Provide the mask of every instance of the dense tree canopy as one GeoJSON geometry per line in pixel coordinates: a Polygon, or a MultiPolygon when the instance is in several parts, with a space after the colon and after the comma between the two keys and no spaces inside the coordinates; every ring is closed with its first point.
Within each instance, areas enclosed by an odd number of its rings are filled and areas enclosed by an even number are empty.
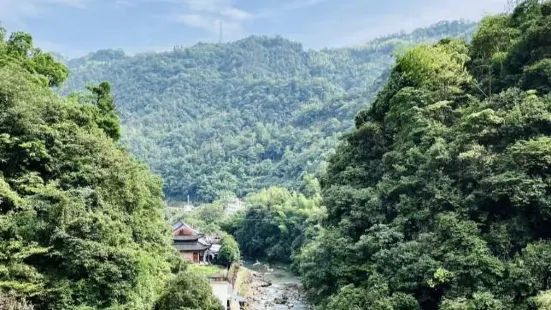
{"type": "Polygon", "coordinates": [[[253,37],[229,44],[201,44],[167,53],[126,56],[122,51],[101,51],[65,63],[76,70],[66,87],[62,85],[68,74],[68,68],[33,46],[31,35],[17,32],[9,36],[0,28],[0,303],[40,309],[220,309],[205,280],[187,271],[170,246],[168,225],[162,220],[162,183],[123,149],[122,144],[166,177],[165,193],[178,200],[189,194],[196,200],[213,201],[230,193],[245,196],[246,210],[224,219],[221,200],[203,207],[191,216],[208,230],[225,229],[236,238],[224,237],[220,260],[226,264],[243,256],[295,263],[312,302],[320,309],[449,310],[551,309],[551,199],[551,28],[551,1],[523,0],[512,12],[484,19],[471,40],[443,39],[434,44],[408,45],[449,36],[468,38],[473,24],[445,22],[424,30],[382,38],[360,48],[306,51],[298,44],[278,38],[253,37]],[[73,92],[65,98],[53,93],[51,86],[67,93],[85,88],[88,92],[73,92]],[[315,177],[326,159],[330,159],[319,184],[315,177]],[[387,71],[393,51],[398,51],[394,67],[387,71]],[[355,127],[338,143],[339,132],[355,127]],[[122,133],[117,108],[124,124],[122,133]]]}
{"type": "Polygon", "coordinates": [[[321,184],[328,217],[319,235],[303,249],[298,259],[304,282],[312,301],[322,309],[481,309],[549,309],[551,241],[550,184],[551,132],[551,97],[549,90],[551,54],[550,50],[551,1],[526,0],[510,14],[488,17],[483,21],[470,44],[457,40],[443,40],[435,45],[421,45],[403,51],[399,56],[387,83],[370,108],[359,112],[355,118],[356,129],[349,133],[331,160],[321,184]]]}
{"type": "Polygon", "coordinates": [[[469,39],[474,24],[455,22],[382,38],[358,48],[310,51],[281,38],[253,37],[229,44],[202,44],[165,53],[127,56],[121,51],[100,51],[65,63],[75,70],[66,87],[68,67],[36,48],[29,33],[0,31],[0,305],[40,309],[221,309],[205,280],[187,270],[170,245],[169,226],[163,221],[162,182],[123,149],[123,145],[167,178],[164,189],[170,198],[181,199],[189,194],[198,201],[216,201],[200,208],[190,217],[212,233],[223,228],[235,237],[223,236],[219,263],[228,264],[243,256],[290,263],[300,272],[311,301],[321,309],[441,310],[531,309],[545,310],[551,308],[551,211],[551,86],[551,1],[525,0],[511,13],[485,18],[471,40],[443,39],[434,44],[405,46],[449,36],[469,39]],[[246,209],[229,218],[222,217],[224,197],[245,196],[246,209]],[[355,126],[339,143],[337,136],[355,126]],[[392,71],[388,69],[397,50],[397,59],[392,71]],[[69,94],[66,98],[54,93],[51,88],[69,94]],[[320,184],[316,179],[320,170],[325,170],[320,184]],[[374,99],[372,106],[355,113],[374,99]]]}
{"type": "Polygon", "coordinates": [[[272,187],[257,193],[252,194],[246,198],[246,209],[221,223],[221,227],[235,236],[245,257],[285,263],[289,263],[295,255],[299,252],[301,247],[315,229],[315,225],[323,218],[324,213],[320,207],[321,199],[318,192],[314,190],[312,197],[307,197],[300,193],[292,192],[284,188],[272,187]]]}
{"type": "Polygon", "coordinates": [[[218,299],[217,299],[210,293],[211,289],[206,279],[199,275],[187,272],[179,274],[169,282],[163,294],[155,304],[154,310],[220,310],[224,309],[218,299]]]}
{"type": "Polygon", "coordinates": [[[68,68],[64,65],[56,61],[50,54],[42,52],[39,48],[34,47],[32,36],[24,32],[13,32],[6,41],[6,30],[0,26],[0,40],[2,43],[0,47],[0,67],[10,67],[24,70],[31,74],[29,77],[39,82],[39,84],[50,86],[59,86],[67,79],[69,72],[68,68]]]}
{"type": "MultiPolygon", "coordinates": [[[[180,260],[170,245],[169,227],[161,216],[164,207],[161,181],[117,144],[119,124],[108,82],[90,88],[91,93],[63,98],[53,92],[48,86],[60,86],[67,74],[67,68],[32,46],[32,37],[24,33],[13,33],[8,40],[0,40],[0,306],[8,305],[27,310],[26,301],[36,309],[151,309],[172,272],[182,269],[180,260]]],[[[210,289],[203,294],[210,295],[210,289]]]]}
{"type": "Polygon", "coordinates": [[[433,41],[446,36],[469,37],[475,24],[462,22],[446,22],[408,34],[403,33],[379,39],[360,47],[314,51],[305,51],[300,44],[280,38],[253,37],[227,44],[201,44],[188,48],[175,48],[172,52],[126,56],[121,50],[102,50],[79,59],[66,61],[72,72],[68,82],[62,91],[79,90],[91,82],[112,81],[124,128],[123,145],[164,177],[164,193],[171,199],[185,200],[188,194],[193,201],[210,202],[217,199],[222,191],[232,191],[240,197],[269,186],[279,186],[296,190],[301,184],[301,175],[305,173],[317,173],[337,145],[339,134],[353,127],[352,119],[357,110],[367,105],[376,86],[381,84],[377,78],[391,66],[393,51],[402,46],[423,41],[433,41]]]}
{"type": "Polygon", "coordinates": [[[240,252],[239,245],[231,235],[227,235],[222,236],[220,244],[221,245],[218,256],[217,263],[222,265],[229,266],[231,263],[240,261],[240,252]]]}

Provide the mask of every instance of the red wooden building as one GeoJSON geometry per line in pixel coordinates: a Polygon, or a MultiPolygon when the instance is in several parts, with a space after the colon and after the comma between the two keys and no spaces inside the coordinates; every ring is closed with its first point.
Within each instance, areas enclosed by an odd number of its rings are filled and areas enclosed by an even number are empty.
{"type": "Polygon", "coordinates": [[[196,263],[207,263],[213,260],[215,253],[210,250],[212,245],[204,239],[204,235],[187,224],[180,220],[172,226],[173,232],[173,245],[189,262],[196,263]]]}

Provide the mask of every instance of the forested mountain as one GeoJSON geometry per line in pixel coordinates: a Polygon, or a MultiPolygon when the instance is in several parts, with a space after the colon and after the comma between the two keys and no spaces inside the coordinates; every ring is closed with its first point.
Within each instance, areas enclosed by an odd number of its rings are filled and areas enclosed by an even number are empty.
{"type": "Polygon", "coordinates": [[[0,27],[0,308],[10,304],[24,309],[156,309],[221,309],[204,278],[188,272],[181,258],[170,246],[168,224],[162,220],[163,200],[161,181],[124,149],[130,150],[166,177],[165,192],[173,199],[189,194],[200,200],[212,201],[224,190],[242,195],[267,186],[244,200],[248,208],[226,217],[220,201],[202,207],[188,215],[214,232],[222,228],[236,237],[224,236],[224,259],[234,261],[239,255],[289,263],[299,273],[311,304],[319,310],[551,310],[551,0],[523,0],[511,13],[486,17],[473,35],[474,25],[465,23],[442,23],[428,29],[382,38],[358,48],[306,51],[298,44],[279,38],[253,37],[227,44],[202,44],[165,53],[128,56],[121,51],[107,50],[64,62],[76,71],[60,92],[79,90],[66,97],[52,91],[68,78],[68,68],[33,46],[31,35],[18,32],[8,37],[0,27]],[[327,158],[327,165],[318,179],[312,176],[327,158]],[[390,54],[399,49],[395,62],[390,54]],[[115,109],[123,116],[122,127],[115,109]]]}
{"type": "Polygon", "coordinates": [[[193,285],[181,286],[188,278],[183,261],[170,244],[170,228],[163,218],[164,205],[160,179],[119,145],[120,129],[109,84],[105,82],[89,87],[88,92],[64,98],[55,93],[50,87],[56,87],[66,79],[69,70],[62,64],[58,63],[48,54],[33,46],[32,36],[18,31],[5,39],[6,31],[0,27],[0,309],[64,310],[73,309],[150,309],[165,310],[177,308],[163,306],[173,290],[181,294],[192,292],[185,300],[178,300],[184,309],[220,309],[220,304],[213,296],[206,280],[193,280],[193,285]]]}
{"type": "Polygon", "coordinates": [[[253,37],[226,44],[199,44],[189,48],[175,48],[172,52],[143,54],[128,56],[119,50],[102,50],[82,58],[65,61],[71,70],[68,81],[60,91],[64,93],[105,80],[112,82],[123,127],[122,143],[134,154],[163,176],[165,192],[169,199],[182,199],[189,194],[194,200],[209,201],[216,199],[221,191],[232,191],[239,196],[273,185],[297,189],[304,174],[316,174],[337,145],[339,135],[353,127],[353,117],[359,109],[368,105],[378,87],[383,85],[393,60],[392,52],[403,46],[425,41],[434,41],[443,37],[470,37],[476,25],[465,22],[443,22],[428,28],[381,38],[360,47],[311,51],[304,50],[301,45],[281,38],[253,37]]]}
{"type": "Polygon", "coordinates": [[[321,181],[322,194],[328,213],[321,233],[301,251],[298,262],[309,296],[319,309],[486,310],[506,310],[551,309],[551,93],[551,1],[526,0],[511,13],[484,18],[471,43],[447,39],[435,45],[419,45],[400,54],[387,83],[370,108],[360,111],[355,118],[355,130],[348,134],[329,163],[327,171],[321,181]]]}

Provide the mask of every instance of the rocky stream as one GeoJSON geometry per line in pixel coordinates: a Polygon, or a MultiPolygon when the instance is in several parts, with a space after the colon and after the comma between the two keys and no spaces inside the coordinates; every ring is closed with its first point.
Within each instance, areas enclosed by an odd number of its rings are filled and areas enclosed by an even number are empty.
{"type": "Polygon", "coordinates": [[[303,310],[310,309],[307,303],[303,289],[299,278],[294,276],[286,269],[278,267],[272,267],[258,262],[254,264],[245,264],[246,267],[251,270],[252,276],[252,280],[250,286],[251,290],[248,299],[249,310],[257,310],[272,309],[277,310],[290,309],[303,310]]]}

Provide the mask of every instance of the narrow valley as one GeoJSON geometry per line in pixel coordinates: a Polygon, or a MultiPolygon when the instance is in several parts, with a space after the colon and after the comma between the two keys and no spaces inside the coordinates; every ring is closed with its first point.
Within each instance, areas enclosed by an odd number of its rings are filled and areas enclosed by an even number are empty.
{"type": "Polygon", "coordinates": [[[247,0],[119,1],[79,0],[19,1],[0,0],[0,269],[0,310],[451,310],[551,310],[551,0],[487,1],[352,1],[254,1],[247,0]],[[62,50],[73,55],[66,56],[46,50],[62,50]],[[126,49],[104,49],[117,44],[126,49]],[[400,32],[403,23],[413,27],[400,32]]]}

